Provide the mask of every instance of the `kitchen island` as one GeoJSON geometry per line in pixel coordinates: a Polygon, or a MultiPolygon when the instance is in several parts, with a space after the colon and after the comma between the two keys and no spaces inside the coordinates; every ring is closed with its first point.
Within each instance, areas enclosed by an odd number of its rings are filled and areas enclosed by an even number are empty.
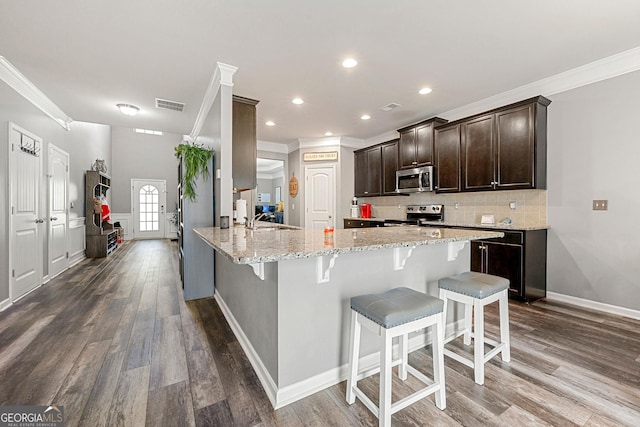
{"type": "MultiPolygon", "coordinates": [[[[212,228],[198,228],[194,231],[215,250],[215,298],[248,357],[274,407],[278,408],[337,383],[345,379],[349,342],[350,298],[357,295],[382,292],[397,286],[405,286],[437,296],[437,279],[469,270],[469,241],[503,236],[501,232],[420,227],[398,227],[336,230],[328,237],[321,231],[269,225],[252,230],[237,226],[228,229],[212,228]]],[[[362,366],[372,365],[378,362],[378,338],[363,332],[361,348],[362,366]]],[[[410,351],[430,341],[430,336],[420,333],[410,338],[410,351]]],[[[451,309],[448,328],[454,328],[461,313],[451,309]]]]}

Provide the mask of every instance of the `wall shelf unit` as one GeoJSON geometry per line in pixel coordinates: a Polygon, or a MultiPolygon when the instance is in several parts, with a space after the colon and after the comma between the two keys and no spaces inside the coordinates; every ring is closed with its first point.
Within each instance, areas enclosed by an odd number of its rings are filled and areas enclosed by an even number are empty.
{"type": "Polygon", "coordinates": [[[86,198],[85,202],[86,224],[86,257],[93,258],[106,257],[117,249],[117,231],[112,224],[102,221],[102,210],[95,207],[94,198],[106,197],[111,185],[111,178],[107,175],[98,171],[86,171],[85,176],[85,194],[86,198]]]}

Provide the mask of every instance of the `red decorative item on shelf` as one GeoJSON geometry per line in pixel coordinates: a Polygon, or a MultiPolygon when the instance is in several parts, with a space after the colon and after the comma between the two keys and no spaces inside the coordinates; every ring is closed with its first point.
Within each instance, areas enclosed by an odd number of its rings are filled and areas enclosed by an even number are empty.
{"type": "Polygon", "coordinates": [[[361,218],[371,218],[371,204],[367,203],[363,203],[361,206],[361,218]]]}

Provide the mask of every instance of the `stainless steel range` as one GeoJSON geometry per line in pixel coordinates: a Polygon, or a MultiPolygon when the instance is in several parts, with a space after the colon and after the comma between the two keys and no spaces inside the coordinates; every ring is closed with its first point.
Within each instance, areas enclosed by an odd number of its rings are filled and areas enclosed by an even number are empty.
{"type": "Polygon", "coordinates": [[[411,205],[407,206],[407,220],[416,222],[420,225],[426,225],[423,223],[429,222],[440,221],[444,221],[444,205],[440,204],[429,204],[427,205],[411,205]]]}

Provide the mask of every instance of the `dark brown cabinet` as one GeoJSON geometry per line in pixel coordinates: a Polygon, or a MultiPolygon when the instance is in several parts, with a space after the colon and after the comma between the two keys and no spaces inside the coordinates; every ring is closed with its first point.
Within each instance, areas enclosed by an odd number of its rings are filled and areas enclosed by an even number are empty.
{"type": "Polygon", "coordinates": [[[551,101],[540,96],[458,121],[461,127],[461,191],[486,191],[500,189],[523,189],[546,188],[546,108],[551,101]]]}
{"type": "Polygon", "coordinates": [[[528,230],[524,231],[498,230],[505,233],[505,237],[492,239],[471,241],[471,270],[507,278],[510,282],[509,294],[512,298],[527,301],[532,301],[546,296],[546,246],[547,234],[546,230],[528,230]]]}
{"type": "Polygon", "coordinates": [[[399,165],[400,170],[428,165],[433,165],[433,137],[434,127],[445,123],[448,121],[438,118],[433,118],[408,127],[406,127],[398,130],[400,137],[398,145],[399,165]]]}
{"type": "Polygon", "coordinates": [[[385,222],[377,220],[357,219],[344,219],[344,229],[357,228],[362,228],[383,227],[385,222]]]}
{"type": "Polygon", "coordinates": [[[394,140],[387,143],[382,144],[381,149],[381,174],[382,184],[381,195],[395,195],[396,183],[396,172],[398,169],[398,140],[394,140]]]}
{"type": "Polygon", "coordinates": [[[257,145],[256,122],[256,106],[259,101],[233,95],[233,121],[232,144],[232,165],[233,185],[235,189],[240,190],[253,189],[257,187],[257,145]]]}
{"type": "Polygon", "coordinates": [[[398,140],[393,140],[354,152],[355,197],[368,197],[384,195],[395,195],[395,173],[397,169],[398,161],[398,153],[397,148],[398,140]]]}
{"type": "Polygon", "coordinates": [[[381,146],[375,146],[354,152],[355,178],[355,196],[362,197],[379,196],[381,193],[381,146]]]}
{"type": "Polygon", "coordinates": [[[460,124],[455,125],[448,125],[437,128],[434,132],[434,146],[436,173],[437,179],[436,181],[438,193],[451,193],[460,191],[460,124]]]}

